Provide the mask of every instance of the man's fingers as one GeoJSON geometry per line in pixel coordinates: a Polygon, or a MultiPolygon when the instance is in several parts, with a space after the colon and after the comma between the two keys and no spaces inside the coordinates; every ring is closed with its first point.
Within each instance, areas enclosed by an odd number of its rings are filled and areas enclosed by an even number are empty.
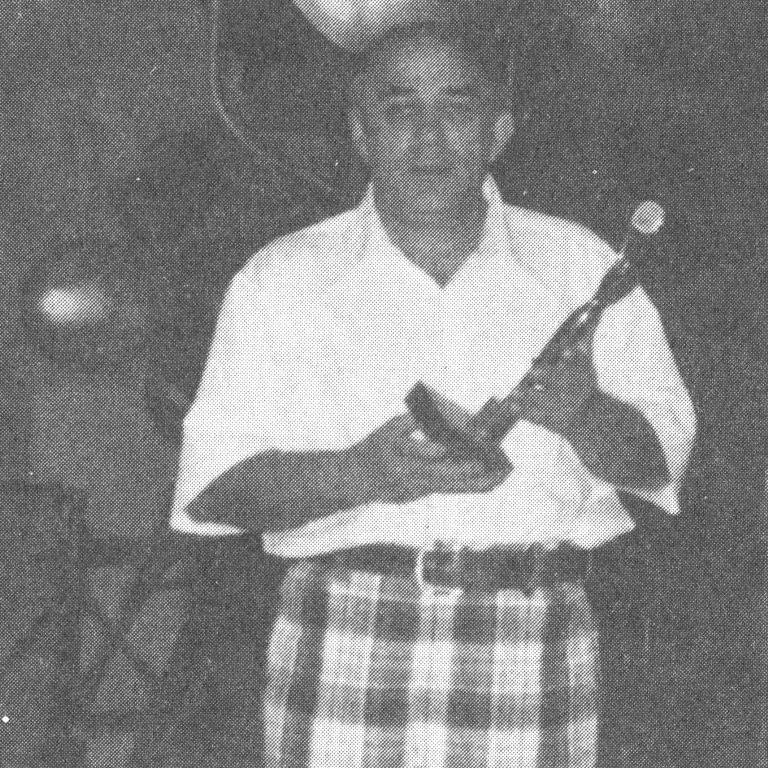
{"type": "Polygon", "coordinates": [[[497,487],[507,475],[502,475],[494,474],[468,480],[466,484],[460,492],[467,493],[482,493],[490,491],[497,487]]]}
{"type": "Polygon", "coordinates": [[[392,484],[382,500],[400,503],[432,494],[479,493],[490,491],[506,479],[512,470],[511,465],[489,472],[483,463],[476,461],[453,462],[425,460],[422,456],[417,458],[400,456],[398,468],[396,472],[398,480],[392,484]]]}
{"type": "Polygon", "coordinates": [[[510,469],[506,468],[504,470],[489,472],[484,464],[476,461],[441,464],[436,465],[431,475],[434,484],[439,485],[447,491],[460,491],[466,487],[468,493],[474,487],[489,488],[493,487],[509,474],[510,469]]]}
{"type": "Polygon", "coordinates": [[[495,489],[508,476],[508,472],[502,473],[488,473],[481,475],[474,475],[461,478],[452,478],[441,491],[447,493],[483,493],[495,489]]]}
{"type": "Polygon", "coordinates": [[[446,446],[425,438],[418,439],[410,435],[399,443],[399,447],[404,455],[417,459],[425,459],[429,461],[437,461],[445,458],[447,451],[446,446]]]}

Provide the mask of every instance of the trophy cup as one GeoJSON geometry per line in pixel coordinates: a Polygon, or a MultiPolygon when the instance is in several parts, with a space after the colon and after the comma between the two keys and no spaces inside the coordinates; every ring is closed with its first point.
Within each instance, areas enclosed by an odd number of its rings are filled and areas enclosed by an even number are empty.
{"type": "Polygon", "coordinates": [[[587,336],[594,332],[605,310],[629,294],[638,284],[636,265],[646,257],[651,239],[664,224],[664,211],[658,203],[646,200],[635,209],[617,260],[606,273],[592,298],[571,312],[547,343],[511,394],[502,399],[490,398],[476,414],[472,414],[419,381],[405,397],[406,405],[427,437],[446,446],[452,458],[482,460],[490,471],[499,470],[509,466],[509,461],[500,447],[500,442],[520,417],[517,402],[521,392],[540,389],[548,369],[567,356],[587,336]]]}

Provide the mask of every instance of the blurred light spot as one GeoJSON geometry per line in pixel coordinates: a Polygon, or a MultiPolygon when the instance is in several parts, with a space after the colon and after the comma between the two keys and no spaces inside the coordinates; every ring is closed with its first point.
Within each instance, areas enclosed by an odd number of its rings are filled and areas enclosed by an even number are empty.
{"type": "Polygon", "coordinates": [[[5,724],[9,723],[10,719],[7,715],[3,715],[2,718],[0,718],[4,724],[5,724]]]}
{"type": "Polygon", "coordinates": [[[436,0],[295,0],[296,5],[319,31],[338,45],[349,50],[360,50],[368,40],[395,25],[422,21],[446,14],[450,10],[442,8],[443,3],[436,0]]]}
{"type": "Polygon", "coordinates": [[[111,306],[107,297],[101,289],[94,285],[52,288],[42,296],[38,304],[40,311],[49,317],[52,322],[59,324],[73,324],[94,323],[105,319],[111,306]]]}
{"type": "Polygon", "coordinates": [[[665,217],[664,209],[659,204],[654,201],[645,201],[638,206],[633,214],[631,221],[631,225],[640,232],[648,235],[656,233],[663,225],[665,217]]]}

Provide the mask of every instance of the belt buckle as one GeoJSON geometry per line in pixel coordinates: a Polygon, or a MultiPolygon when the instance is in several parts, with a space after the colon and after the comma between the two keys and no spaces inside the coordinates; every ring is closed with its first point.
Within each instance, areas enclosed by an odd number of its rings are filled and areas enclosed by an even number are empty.
{"type": "Polygon", "coordinates": [[[433,587],[425,580],[424,573],[424,560],[428,550],[420,549],[417,552],[414,570],[414,575],[419,586],[422,590],[433,587]]]}
{"type": "MultiPolygon", "coordinates": [[[[419,586],[423,590],[433,590],[438,586],[442,586],[427,580],[424,573],[425,569],[425,559],[429,554],[450,553],[457,554],[461,549],[453,542],[436,541],[430,549],[419,549],[416,555],[416,559],[414,567],[414,576],[419,586]]],[[[453,592],[464,593],[463,587],[445,585],[445,587],[448,591],[453,592]]]]}

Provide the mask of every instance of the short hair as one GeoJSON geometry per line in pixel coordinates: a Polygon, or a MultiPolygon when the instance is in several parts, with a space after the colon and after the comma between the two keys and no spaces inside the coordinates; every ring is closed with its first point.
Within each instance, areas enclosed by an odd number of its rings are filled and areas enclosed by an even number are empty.
{"type": "Polygon", "coordinates": [[[470,63],[479,67],[494,85],[501,87],[508,86],[511,74],[511,66],[507,41],[498,35],[491,24],[476,19],[472,21],[459,21],[433,20],[397,25],[386,30],[372,39],[360,50],[352,56],[349,85],[376,66],[387,53],[407,43],[431,39],[449,44],[470,63]]]}

